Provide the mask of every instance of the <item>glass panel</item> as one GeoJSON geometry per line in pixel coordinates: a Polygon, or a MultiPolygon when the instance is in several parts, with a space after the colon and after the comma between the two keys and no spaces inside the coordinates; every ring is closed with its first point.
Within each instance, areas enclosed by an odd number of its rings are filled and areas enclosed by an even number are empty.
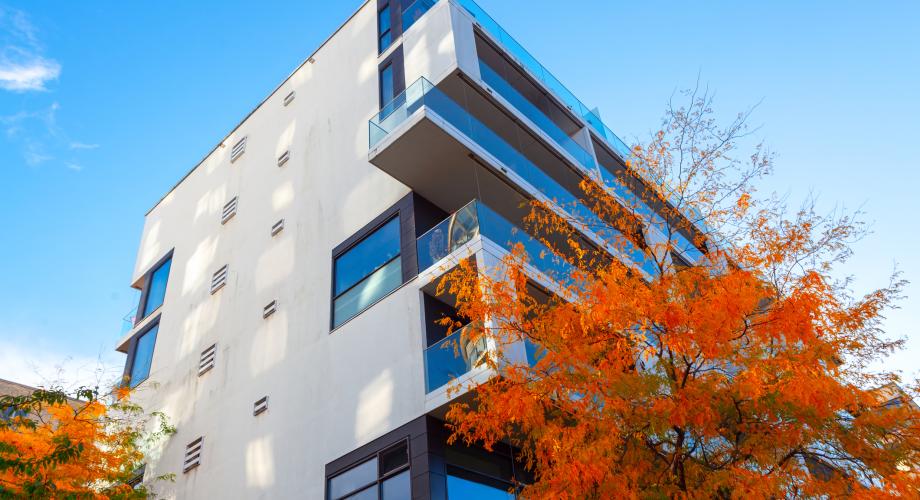
{"type": "Polygon", "coordinates": [[[392,63],[381,70],[380,79],[381,105],[384,105],[392,101],[394,97],[395,88],[393,68],[392,63]]]}
{"type": "MultiPolygon", "coordinates": [[[[376,457],[330,479],[329,484],[330,498],[337,499],[371,483],[377,481],[377,460],[376,457]]],[[[376,498],[375,494],[372,498],[376,498]]]]}
{"type": "Polygon", "coordinates": [[[136,344],[130,378],[130,384],[132,388],[144,381],[149,375],[159,325],[157,324],[151,328],[138,339],[136,344]]]}
{"type": "Polygon", "coordinates": [[[371,119],[371,141],[386,136],[374,131],[376,126],[383,130],[391,130],[423,106],[434,112],[488,152],[506,167],[513,171],[527,183],[542,193],[590,229],[603,233],[602,237],[620,244],[625,258],[632,261],[653,276],[657,273],[656,267],[642,249],[636,246],[626,238],[613,238],[615,230],[585,206],[571,193],[524,155],[425,79],[421,78],[393,101],[394,108],[371,119]]]}
{"type": "Polygon", "coordinates": [[[376,483],[375,485],[352,495],[347,497],[343,500],[378,500],[377,487],[376,483]]]}
{"type": "Polygon", "coordinates": [[[440,223],[420,237],[417,242],[417,249],[419,270],[427,269],[446,256],[471,240],[479,234],[479,224],[475,202],[471,202],[440,223]]]}
{"type": "Polygon", "coordinates": [[[550,118],[497,72],[482,60],[479,61],[482,79],[536,125],[567,151],[586,169],[593,171],[595,164],[593,157],[567,134],[550,118]]]}
{"type": "Polygon", "coordinates": [[[411,496],[410,475],[408,470],[388,479],[381,484],[381,500],[411,500],[411,496]]]}
{"type": "Polygon", "coordinates": [[[355,316],[391,291],[398,287],[402,282],[402,276],[401,259],[397,257],[379,269],[345,293],[334,300],[334,327],[338,327],[347,320],[355,316]]]}
{"type": "Polygon", "coordinates": [[[397,216],[388,222],[345,253],[337,258],[335,264],[335,296],[339,295],[350,288],[399,254],[400,246],[399,220],[397,216]]]}
{"type": "Polygon", "coordinates": [[[515,495],[508,491],[462,478],[449,474],[447,477],[448,500],[511,500],[515,499],[515,495]]]}
{"type": "Polygon", "coordinates": [[[378,13],[379,52],[381,52],[388,48],[392,42],[391,27],[391,13],[390,8],[388,5],[378,13]]]}
{"type": "Polygon", "coordinates": [[[404,443],[381,453],[381,466],[380,475],[382,476],[398,469],[403,466],[407,465],[409,461],[407,444],[404,443]]]}
{"type": "Polygon", "coordinates": [[[460,377],[470,371],[486,351],[488,347],[485,337],[481,337],[477,342],[471,342],[469,338],[465,333],[472,325],[468,325],[425,350],[426,377],[426,390],[430,392],[447,384],[452,380],[460,377]]]}
{"type": "Polygon", "coordinates": [[[147,317],[151,313],[157,309],[163,304],[171,265],[171,258],[165,262],[151,274],[150,282],[148,288],[148,292],[143,317],[147,317]]]}
{"type": "Polygon", "coordinates": [[[407,30],[433,6],[435,2],[434,0],[417,0],[403,10],[402,21],[402,29],[404,32],[407,30]]]}

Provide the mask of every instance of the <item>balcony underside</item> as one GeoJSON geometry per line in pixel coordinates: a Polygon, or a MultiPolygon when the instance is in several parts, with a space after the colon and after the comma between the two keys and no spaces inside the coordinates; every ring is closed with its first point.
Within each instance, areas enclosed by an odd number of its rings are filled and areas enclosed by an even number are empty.
{"type": "Polygon", "coordinates": [[[370,162],[447,212],[454,212],[474,199],[478,198],[506,217],[516,222],[522,220],[530,210],[524,205],[530,196],[526,196],[513,185],[502,168],[485,159],[486,153],[429,109],[423,108],[417,111],[371,151],[370,162]]]}

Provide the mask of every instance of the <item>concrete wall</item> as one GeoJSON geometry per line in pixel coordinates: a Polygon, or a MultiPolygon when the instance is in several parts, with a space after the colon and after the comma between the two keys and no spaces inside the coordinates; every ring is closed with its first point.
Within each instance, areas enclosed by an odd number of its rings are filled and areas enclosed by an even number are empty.
{"type": "MultiPolygon", "coordinates": [[[[330,333],[331,250],[410,191],[367,161],[367,120],[378,111],[376,1],[366,3],[305,65],[298,70],[147,215],[134,273],[136,281],[169,250],[175,251],[149,379],[138,387],[138,401],[149,410],[164,411],[179,432],[152,454],[146,477],[175,472],[176,482],[152,485],[165,498],[323,498],[324,464],[425,413],[420,292],[413,280],[335,331],[330,333]],[[181,471],[185,445],[204,435],[203,464],[186,475],[181,471]],[[215,369],[200,377],[197,373],[200,352],[215,342],[219,345],[215,369]],[[212,273],[229,264],[229,283],[213,296],[208,292],[212,273]],[[222,208],[234,195],[239,197],[238,214],[224,226],[219,223],[222,208]],[[230,149],[246,135],[246,153],[231,164],[230,149]],[[252,414],[253,402],[267,394],[269,410],[256,418],[252,414]],[[262,319],[262,306],[277,298],[279,311],[268,319],[262,319]],[[286,229],[272,238],[270,226],[283,217],[286,229]],[[290,149],[291,159],[279,169],[276,158],[290,149]],[[288,107],[281,102],[292,89],[297,95],[288,107]]],[[[435,81],[456,66],[448,2],[442,2],[405,34],[407,83],[422,75],[435,81]]]]}

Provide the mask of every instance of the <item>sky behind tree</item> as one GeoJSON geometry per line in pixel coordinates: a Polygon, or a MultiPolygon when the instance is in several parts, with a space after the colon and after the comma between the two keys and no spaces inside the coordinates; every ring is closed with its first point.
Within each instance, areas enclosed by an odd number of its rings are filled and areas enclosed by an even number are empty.
{"type": "MultiPolygon", "coordinates": [[[[0,184],[6,189],[0,207],[0,377],[35,384],[55,377],[56,366],[63,366],[67,378],[92,379],[99,360],[117,374],[124,356],[114,352],[122,317],[133,308],[137,299],[129,284],[146,211],[188,171],[358,7],[358,2],[237,2],[163,2],[143,8],[124,2],[36,2],[0,0],[0,184]]],[[[862,209],[874,232],[853,246],[857,254],[846,268],[858,292],[885,285],[896,266],[912,284],[901,308],[888,314],[886,326],[890,335],[909,337],[908,350],[895,356],[889,365],[915,375],[920,357],[920,233],[918,187],[920,165],[915,150],[920,132],[920,36],[916,27],[920,6],[916,1],[884,1],[871,7],[851,1],[740,3],[641,2],[480,0],[480,4],[585,103],[598,107],[605,122],[628,142],[645,140],[657,127],[667,101],[678,90],[699,84],[715,92],[717,112],[727,117],[756,105],[751,124],[759,126],[754,135],[778,155],[775,173],[761,188],[761,193],[779,192],[795,207],[808,196],[817,196],[821,209],[862,209]]]]}

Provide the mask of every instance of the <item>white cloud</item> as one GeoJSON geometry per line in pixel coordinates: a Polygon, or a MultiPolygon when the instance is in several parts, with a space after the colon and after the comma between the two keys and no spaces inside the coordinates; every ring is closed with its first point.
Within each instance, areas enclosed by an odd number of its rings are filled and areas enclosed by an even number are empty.
{"type": "Polygon", "coordinates": [[[65,162],[65,167],[73,171],[78,172],[83,170],[83,168],[81,165],[71,162],[65,162]]]}
{"type": "Polygon", "coordinates": [[[60,386],[70,390],[83,386],[89,387],[98,386],[102,388],[110,386],[120,378],[123,365],[113,358],[105,359],[101,356],[94,358],[83,356],[74,356],[44,348],[34,344],[24,343],[19,344],[8,341],[0,341],[0,378],[32,386],[60,386]]]}
{"type": "Polygon", "coordinates": [[[0,58],[0,88],[12,91],[41,91],[46,90],[46,83],[55,80],[59,77],[61,68],[57,62],[36,56],[24,62],[18,63],[0,58]]]}
{"type": "Polygon", "coordinates": [[[90,144],[76,141],[69,144],[69,149],[76,150],[88,150],[97,149],[99,146],[99,144],[90,144]]]}
{"type": "Polygon", "coordinates": [[[61,72],[61,65],[56,61],[43,56],[44,49],[38,40],[36,28],[31,24],[26,14],[21,11],[0,7],[0,89],[17,92],[38,91],[47,90],[46,84],[57,79],[61,72]]]}

